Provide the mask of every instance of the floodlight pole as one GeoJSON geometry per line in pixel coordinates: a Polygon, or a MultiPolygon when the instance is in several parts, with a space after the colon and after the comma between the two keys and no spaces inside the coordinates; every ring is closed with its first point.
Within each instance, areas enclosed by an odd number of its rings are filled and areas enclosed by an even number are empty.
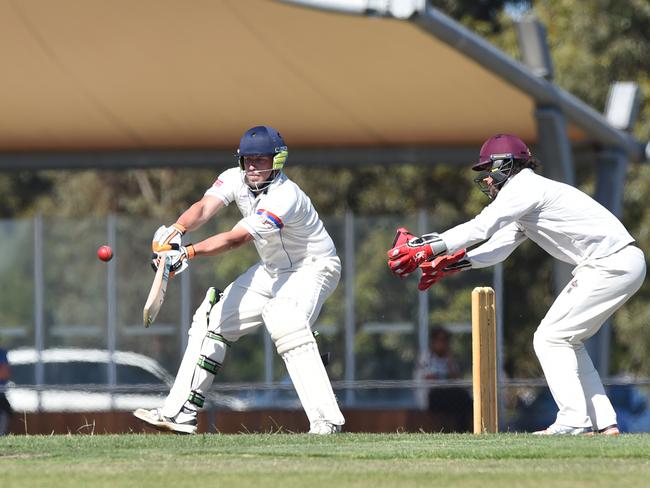
{"type": "Polygon", "coordinates": [[[529,69],[503,52],[481,37],[444,14],[430,5],[425,5],[409,19],[424,30],[508,82],[533,98],[539,106],[553,106],[558,108],[566,118],[584,130],[600,143],[606,146],[623,148],[631,161],[646,161],[645,147],[630,134],[612,127],[602,115],[574,96],[535,74],[529,69]]]}
{"type": "MultiPolygon", "coordinates": [[[[595,199],[618,217],[622,216],[624,196],[624,188],[629,161],[629,155],[619,147],[605,147],[598,152],[597,159],[597,173],[595,199]]],[[[604,115],[611,125],[622,131],[631,131],[636,123],[640,105],[640,91],[638,85],[632,82],[616,82],[610,87],[604,115]]],[[[603,325],[598,332],[585,343],[594,365],[602,378],[609,375],[609,365],[612,322],[611,317],[603,325]]]]}
{"type": "MultiPolygon", "coordinates": [[[[575,186],[575,173],[571,149],[571,145],[568,135],[566,118],[558,105],[537,102],[534,114],[537,122],[538,134],[538,142],[537,153],[543,163],[542,167],[546,177],[575,186]]],[[[537,18],[529,15],[516,23],[516,28],[520,51],[525,64],[536,77],[552,83],[554,73],[544,25],[537,18]]],[[[554,291],[557,296],[571,279],[572,266],[554,258],[553,265],[554,291]]]]}
{"type": "Polygon", "coordinates": [[[630,161],[643,162],[650,160],[650,147],[636,140],[632,135],[613,126],[599,113],[591,107],[569,93],[562,90],[506,54],[492,44],[432,6],[425,0],[275,0],[283,3],[318,9],[358,15],[391,17],[412,22],[428,33],[497,75],[533,98],[539,106],[556,106],[566,118],[581,128],[601,144],[608,147],[620,147],[627,153],[630,161]]]}

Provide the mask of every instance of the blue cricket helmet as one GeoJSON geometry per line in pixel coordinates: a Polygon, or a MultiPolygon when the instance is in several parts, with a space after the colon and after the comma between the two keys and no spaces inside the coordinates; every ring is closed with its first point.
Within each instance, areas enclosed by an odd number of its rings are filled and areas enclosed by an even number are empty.
{"type": "Polygon", "coordinates": [[[287,158],[288,153],[288,149],[281,135],[277,129],[267,126],[256,126],[246,131],[241,138],[237,154],[240,167],[244,170],[243,161],[244,156],[274,156],[273,170],[277,170],[282,169],[287,158]],[[281,153],[281,157],[275,157],[281,153]]]}

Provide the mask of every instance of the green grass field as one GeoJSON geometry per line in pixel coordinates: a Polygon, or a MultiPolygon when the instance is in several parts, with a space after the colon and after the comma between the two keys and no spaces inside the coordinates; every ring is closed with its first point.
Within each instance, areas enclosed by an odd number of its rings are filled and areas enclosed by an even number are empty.
{"type": "Polygon", "coordinates": [[[650,478],[650,435],[639,434],[616,437],[537,437],[527,434],[470,435],[432,434],[343,434],[336,436],[320,437],[303,434],[260,434],[187,436],[130,434],[114,435],[10,436],[0,439],[0,484],[1,488],[20,487],[175,487],[306,487],[310,488],[367,487],[534,487],[646,487],[650,478]]]}

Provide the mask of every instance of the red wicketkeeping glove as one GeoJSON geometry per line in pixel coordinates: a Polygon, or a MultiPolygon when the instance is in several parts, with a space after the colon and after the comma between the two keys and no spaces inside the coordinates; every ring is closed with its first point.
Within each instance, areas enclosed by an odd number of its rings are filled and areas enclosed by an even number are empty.
{"type": "Polygon", "coordinates": [[[388,265],[392,273],[401,276],[405,276],[415,271],[420,264],[431,259],[434,255],[431,244],[437,242],[444,246],[442,242],[436,234],[429,234],[422,237],[417,237],[412,234],[405,228],[399,228],[392,247],[388,252],[388,265]]]}
{"type": "Polygon", "coordinates": [[[462,249],[451,255],[445,255],[439,256],[432,261],[423,263],[419,266],[422,271],[422,275],[418,285],[419,290],[424,291],[440,280],[445,277],[459,272],[472,265],[466,259],[466,250],[462,249]]]}
{"type": "Polygon", "coordinates": [[[416,236],[412,234],[409,230],[403,227],[401,227],[396,230],[396,234],[391,248],[399,247],[406,244],[410,240],[416,237],[416,236]]]}

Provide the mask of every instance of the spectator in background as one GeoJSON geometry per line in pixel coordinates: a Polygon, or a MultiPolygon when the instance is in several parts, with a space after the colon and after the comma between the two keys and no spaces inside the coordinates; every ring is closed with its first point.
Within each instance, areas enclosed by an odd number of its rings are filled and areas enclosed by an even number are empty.
{"type": "MultiPolygon", "coordinates": [[[[420,405],[426,405],[431,413],[450,416],[455,420],[448,430],[455,431],[471,431],[472,402],[468,392],[464,387],[449,386],[433,387],[428,392],[423,389],[418,389],[419,401],[420,405]]],[[[416,365],[415,374],[415,380],[452,380],[461,378],[461,372],[458,364],[451,351],[450,342],[450,333],[442,327],[436,327],[430,332],[429,352],[425,355],[420,357],[416,365]]]]}
{"type": "Polygon", "coordinates": [[[11,376],[11,371],[7,356],[7,351],[0,347],[0,435],[5,435],[8,430],[9,424],[13,411],[6,397],[5,391],[7,382],[8,382],[11,376]]]}

